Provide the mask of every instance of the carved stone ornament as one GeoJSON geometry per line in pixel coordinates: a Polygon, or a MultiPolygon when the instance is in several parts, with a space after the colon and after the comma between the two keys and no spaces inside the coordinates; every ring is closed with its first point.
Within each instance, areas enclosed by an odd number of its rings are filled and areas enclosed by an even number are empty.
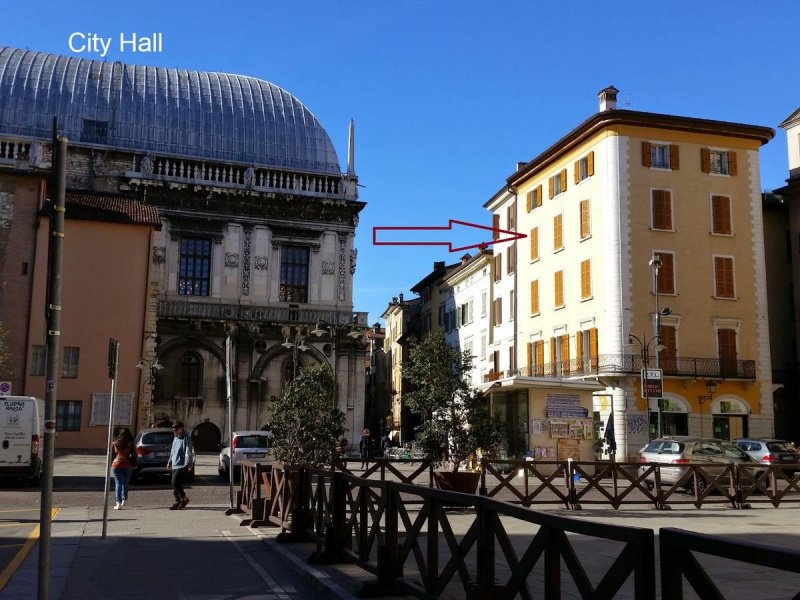
{"type": "Polygon", "coordinates": [[[245,187],[249,189],[253,188],[255,181],[255,172],[252,166],[250,166],[244,171],[243,180],[245,187]]]}
{"type": "Polygon", "coordinates": [[[39,142],[33,142],[30,148],[28,160],[30,165],[36,167],[42,166],[42,159],[43,153],[42,144],[39,142]]]}
{"type": "Polygon", "coordinates": [[[334,274],[335,270],[335,261],[322,261],[322,274],[328,275],[329,274],[334,274]]]}
{"type": "Polygon", "coordinates": [[[351,249],[350,254],[350,273],[351,275],[355,273],[356,271],[356,264],[358,252],[358,250],[354,248],[355,249],[351,249]]]}
{"type": "Polygon", "coordinates": [[[268,257],[262,256],[255,256],[255,269],[260,271],[264,271],[268,270],[268,257]]]}
{"type": "Polygon", "coordinates": [[[166,247],[160,246],[154,246],[152,253],[152,259],[154,263],[160,263],[164,262],[166,255],[166,247]]]}
{"type": "Polygon", "coordinates": [[[145,155],[142,159],[140,166],[140,170],[143,174],[147,175],[151,175],[153,172],[153,167],[152,160],[149,155],[145,155]]]}
{"type": "Polygon", "coordinates": [[[238,267],[239,263],[239,253],[226,253],[225,258],[225,263],[226,267],[233,268],[238,267]]]}

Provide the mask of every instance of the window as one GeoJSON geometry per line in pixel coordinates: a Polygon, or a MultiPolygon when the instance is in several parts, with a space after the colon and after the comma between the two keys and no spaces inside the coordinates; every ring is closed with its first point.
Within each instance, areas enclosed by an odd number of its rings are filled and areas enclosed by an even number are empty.
{"type": "Polygon", "coordinates": [[[528,358],[529,372],[531,376],[537,376],[542,377],[544,374],[544,341],[538,340],[528,344],[528,358]]]}
{"type": "Polygon", "coordinates": [[[553,198],[560,193],[565,192],[567,188],[566,175],[566,168],[548,179],[549,194],[549,198],[553,198]]]}
{"type": "Polygon", "coordinates": [[[587,299],[591,298],[592,291],[591,290],[591,273],[590,260],[581,261],[581,299],[587,299]]]}
{"type": "Polygon", "coordinates": [[[513,203],[507,207],[507,225],[509,230],[513,230],[516,228],[515,217],[516,205],[513,203]]]}
{"type": "Polygon", "coordinates": [[[663,348],[658,352],[659,360],[659,366],[667,373],[677,373],[677,351],[676,328],[674,325],[669,325],[661,324],[660,329],[660,334],[658,342],[663,348]]]}
{"type": "Polygon", "coordinates": [[[714,261],[715,285],[715,296],[719,298],[735,298],[734,281],[734,269],[732,257],[723,257],[715,256],[714,261]]]}
{"type": "Polygon", "coordinates": [[[563,249],[563,215],[559,214],[554,217],[553,226],[554,234],[554,251],[558,251],[563,249]]]}
{"type": "Polygon", "coordinates": [[[499,239],[500,233],[499,229],[500,227],[500,218],[499,214],[493,214],[492,217],[493,236],[493,240],[499,239]]]}
{"type": "Polygon", "coordinates": [[[473,338],[469,337],[471,338],[467,338],[464,342],[464,345],[463,352],[467,354],[470,358],[473,358],[473,338]]]}
{"type": "Polygon", "coordinates": [[[202,397],[202,358],[196,353],[192,352],[188,352],[182,355],[179,368],[178,385],[178,391],[180,396],[187,397],[202,397]]]}
{"type": "Polygon", "coordinates": [[[62,377],[67,378],[78,378],[79,353],[80,349],[77,347],[64,347],[63,352],[62,377]]]}
{"type": "Polygon", "coordinates": [[[509,347],[508,365],[509,363],[509,371],[516,371],[515,348],[513,345],[509,347]]]}
{"type": "Polygon", "coordinates": [[[182,238],[180,244],[180,256],[178,290],[179,295],[200,296],[208,296],[210,285],[211,240],[206,238],[182,238]]]}
{"type": "Polygon", "coordinates": [[[279,296],[280,302],[298,302],[303,303],[308,302],[308,286],[310,249],[304,246],[285,245],[281,246],[281,262],[279,296]]]}
{"type": "Polygon", "coordinates": [[[538,226],[530,230],[530,261],[537,261],[539,258],[539,249],[538,226]]]}
{"type": "Polygon", "coordinates": [[[487,302],[488,300],[487,296],[487,292],[483,291],[481,295],[481,317],[485,317],[487,313],[487,302]]]}
{"type": "Polygon", "coordinates": [[[659,269],[656,283],[659,294],[675,294],[674,269],[674,256],[672,253],[658,252],[655,254],[661,259],[662,265],[659,269]]]}
{"type": "Polygon", "coordinates": [[[554,276],[554,300],[556,309],[564,306],[563,283],[564,272],[563,271],[557,271],[554,276]]]}
{"type": "Polygon", "coordinates": [[[44,376],[46,367],[46,346],[40,345],[33,345],[32,350],[30,368],[30,376],[44,376]]]}
{"type": "Polygon", "coordinates": [[[542,186],[540,185],[526,193],[526,204],[527,212],[531,212],[535,208],[542,206],[542,186]]]}
{"type": "Polygon", "coordinates": [[[586,154],[588,155],[574,162],[574,183],[577,184],[585,179],[586,179],[594,174],[594,154],[593,151],[586,154]]]}
{"type": "Polygon", "coordinates": [[[569,339],[568,335],[562,335],[557,337],[551,338],[551,362],[555,363],[555,367],[554,371],[556,374],[567,375],[569,372],[569,339]]]}
{"type": "Polygon", "coordinates": [[[493,303],[494,320],[493,322],[495,326],[501,325],[502,321],[502,298],[496,298],[493,303]]]}
{"type": "Polygon", "coordinates": [[[445,310],[445,306],[444,304],[440,304],[438,314],[438,324],[440,327],[444,325],[445,310]]]}
{"type": "Polygon", "coordinates": [[[671,199],[671,192],[668,190],[659,190],[655,189],[651,191],[651,198],[652,228],[658,230],[673,230],[671,199]]]}
{"type": "Polygon", "coordinates": [[[89,119],[83,119],[82,130],[80,138],[82,142],[98,144],[106,144],[108,141],[108,121],[95,120],[89,119]]]}
{"type": "Polygon", "coordinates": [[[701,168],[703,172],[707,173],[729,175],[737,175],[737,156],[735,151],[728,151],[716,150],[705,148],[701,148],[701,168]]]}
{"type": "Polygon", "coordinates": [[[64,401],[58,400],[56,403],[56,429],[63,432],[70,431],[81,431],[82,401],[64,401]]]}
{"type": "Polygon", "coordinates": [[[730,198],[726,196],[718,196],[714,195],[711,199],[712,203],[712,233],[717,234],[729,235],[732,233],[731,218],[731,207],[730,198]]]}
{"type": "Polygon", "coordinates": [[[496,282],[501,280],[502,276],[502,255],[498,253],[493,259],[494,263],[494,281],[496,282]]]}
{"type": "Polygon", "coordinates": [[[530,304],[531,314],[535,315],[539,314],[540,310],[539,305],[539,284],[538,280],[533,280],[535,281],[531,281],[530,291],[531,297],[530,304]]]}
{"type": "Polygon", "coordinates": [[[510,291],[509,314],[509,320],[513,320],[515,318],[516,302],[515,293],[515,289],[510,291]]]}
{"type": "Polygon", "coordinates": [[[516,261],[516,242],[508,248],[507,259],[507,273],[510,274],[515,271],[516,261]]]}
{"type": "Polygon", "coordinates": [[[589,204],[589,200],[584,200],[579,203],[580,233],[580,239],[587,239],[591,234],[589,204]]]}
{"type": "Polygon", "coordinates": [[[717,333],[718,343],[718,349],[720,364],[720,374],[723,376],[737,376],[737,369],[736,330],[732,329],[718,329],[717,333]]]}
{"type": "Polygon", "coordinates": [[[581,330],[576,332],[576,358],[578,363],[584,371],[588,369],[596,369],[598,366],[598,347],[597,328],[591,328],[587,330],[581,330]]]}
{"type": "Polygon", "coordinates": [[[458,306],[456,320],[457,318],[457,326],[459,327],[473,323],[473,300],[468,301],[458,306]]]}
{"type": "Polygon", "coordinates": [[[485,359],[487,355],[487,335],[485,331],[481,331],[481,352],[480,357],[481,359],[485,359]]]}
{"type": "Polygon", "coordinates": [[[643,141],[642,144],[642,164],[646,167],[675,170],[679,170],[679,150],[677,145],[643,141]]]}

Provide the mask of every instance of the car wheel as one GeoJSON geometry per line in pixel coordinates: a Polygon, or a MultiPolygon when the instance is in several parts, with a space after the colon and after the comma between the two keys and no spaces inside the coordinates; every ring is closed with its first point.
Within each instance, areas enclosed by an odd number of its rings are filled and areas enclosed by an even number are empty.
{"type": "MultiPolygon", "coordinates": [[[[706,481],[702,476],[697,476],[697,494],[698,496],[702,495],[705,491],[708,485],[706,481]]],[[[687,490],[691,495],[695,495],[694,484],[693,479],[688,486],[687,490]]]]}
{"type": "Polygon", "coordinates": [[[219,478],[224,481],[228,480],[227,479],[227,474],[225,469],[221,466],[219,466],[218,469],[219,478]]]}
{"type": "Polygon", "coordinates": [[[653,491],[654,487],[654,482],[650,480],[645,480],[645,485],[648,491],[653,491]]]}

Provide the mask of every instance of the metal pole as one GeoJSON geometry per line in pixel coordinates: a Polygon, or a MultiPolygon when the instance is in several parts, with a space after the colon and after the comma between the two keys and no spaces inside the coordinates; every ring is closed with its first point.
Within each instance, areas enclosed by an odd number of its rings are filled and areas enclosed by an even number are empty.
{"type": "Polygon", "coordinates": [[[105,540],[107,531],[108,503],[108,494],[110,486],[111,446],[112,445],[114,421],[114,409],[116,393],[116,383],[118,371],[119,341],[112,339],[109,342],[109,364],[111,380],[111,394],[109,404],[109,417],[107,443],[107,451],[105,473],[103,512],[103,520],[101,538],[105,540]]]}
{"type": "Polygon", "coordinates": [[[56,427],[56,407],[61,325],[61,293],[64,232],[67,137],[57,137],[57,119],[53,120],[53,195],[51,199],[51,208],[48,250],[48,267],[46,309],[47,330],[46,378],[43,452],[40,509],[39,565],[37,586],[38,600],[49,600],[49,592],[53,474],[56,427]]]}
{"type": "MultiPolygon", "coordinates": [[[[660,335],[661,331],[660,316],[658,278],[659,267],[657,262],[654,268],[656,311],[656,326],[655,339],[656,343],[655,352],[655,368],[660,369],[660,362],[658,346],[660,345],[660,335]]],[[[663,437],[663,399],[663,388],[661,393],[657,398],[657,438],[663,437]]],[[[663,386],[663,376],[662,378],[662,388],[663,386]]]]}
{"type": "Polygon", "coordinates": [[[225,353],[226,395],[228,418],[228,438],[230,455],[229,466],[229,489],[230,509],[236,508],[234,501],[234,449],[232,445],[233,437],[233,418],[232,395],[232,357],[233,353],[232,346],[232,338],[230,334],[226,337],[225,353]]]}

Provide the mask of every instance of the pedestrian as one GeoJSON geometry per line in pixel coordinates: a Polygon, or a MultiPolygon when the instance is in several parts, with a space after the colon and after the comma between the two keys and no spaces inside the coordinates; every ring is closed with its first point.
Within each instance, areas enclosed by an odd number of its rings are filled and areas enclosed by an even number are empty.
{"type": "Polygon", "coordinates": [[[362,436],[359,442],[359,451],[362,463],[361,468],[369,468],[369,463],[372,458],[373,448],[369,429],[365,428],[363,431],[362,436]]]}
{"type": "Polygon", "coordinates": [[[381,439],[381,450],[385,459],[388,451],[392,445],[389,437],[388,432],[384,432],[384,433],[381,439]]]}
{"type": "Polygon", "coordinates": [[[133,470],[136,465],[136,461],[137,457],[131,433],[127,428],[122,428],[113,442],[111,447],[112,457],[111,473],[115,483],[115,496],[116,502],[114,506],[114,510],[120,510],[125,504],[128,498],[129,484],[133,470]]]}
{"type": "Polygon", "coordinates": [[[183,422],[177,420],[172,427],[174,435],[169,461],[166,468],[171,471],[171,477],[175,502],[170,508],[170,510],[179,510],[185,508],[189,501],[184,489],[183,484],[186,474],[194,469],[194,455],[191,437],[185,432],[183,422]]]}

